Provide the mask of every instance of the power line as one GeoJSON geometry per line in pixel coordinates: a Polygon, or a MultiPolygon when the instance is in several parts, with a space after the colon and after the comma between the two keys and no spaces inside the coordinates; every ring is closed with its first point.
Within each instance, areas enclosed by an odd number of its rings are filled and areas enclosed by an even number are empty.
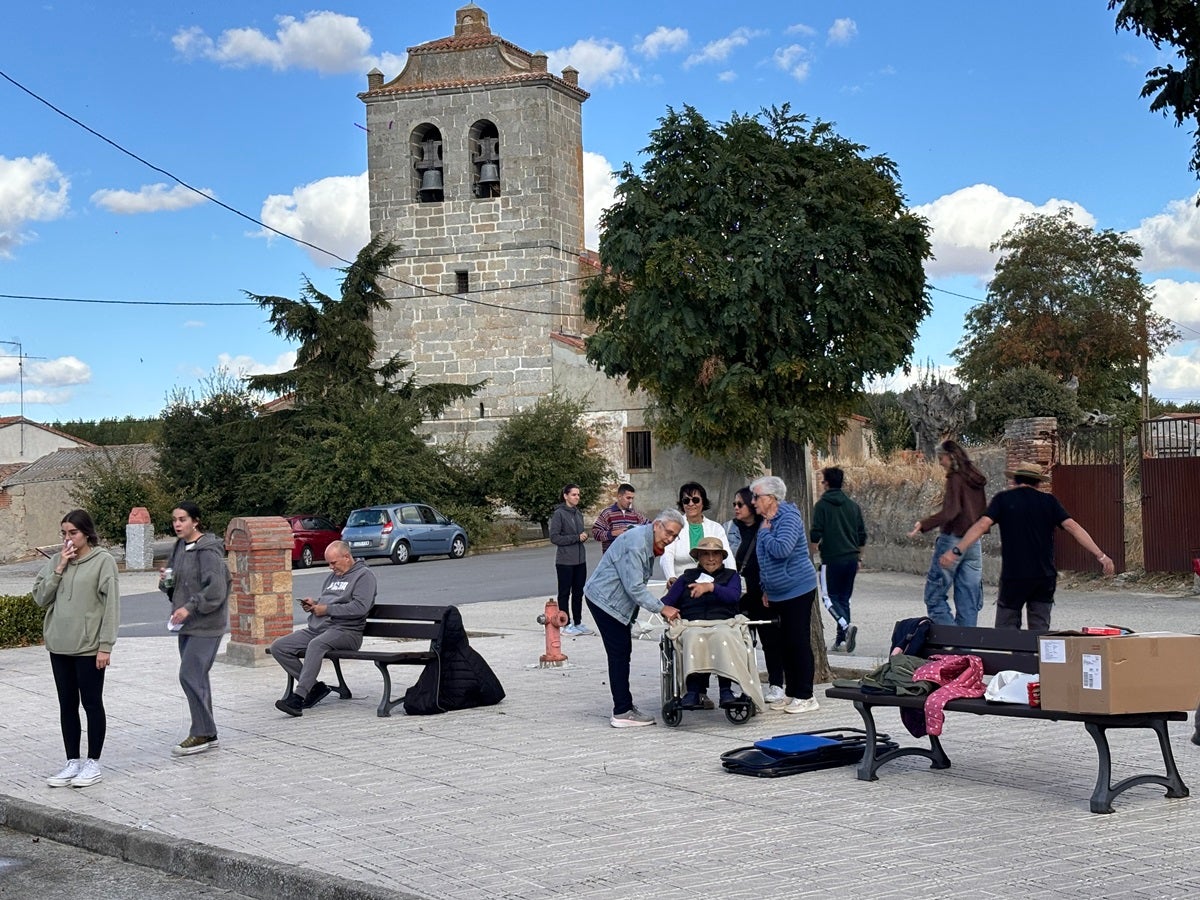
{"type": "MultiPolygon", "coordinates": [[[[122,153],[206,200],[274,234],[328,256],[349,266],[354,263],[325,248],[275,228],[195,187],[169,171],[152,163],[76,118],[0,70],[0,77],[56,113],[122,153]]],[[[538,315],[559,316],[577,318],[580,314],[514,307],[471,298],[408,281],[387,273],[381,273],[381,277],[421,292],[417,297],[430,294],[505,311],[538,315]]],[[[578,279],[569,278],[542,282],[534,282],[519,287],[535,287],[578,279]]],[[[135,304],[131,301],[108,301],[113,303],[124,302],[130,305],[157,305],[152,303],[135,304]]],[[[31,299],[55,299],[65,301],[67,298],[26,298],[31,299]]],[[[210,303],[202,305],[243,305],[210,303]]],[[[508,287],[494,290],[511,290],[516,288],[508,287]]],[[[591,276],[578,276],[582,279],[591,276]]],[[[405,297],[398,300],[413,299],[405,297]]],[[[72,302],[90,302],[81,300],[72,302]]],[[[170,305],[186,305],[178,303],[170,305]]]]}

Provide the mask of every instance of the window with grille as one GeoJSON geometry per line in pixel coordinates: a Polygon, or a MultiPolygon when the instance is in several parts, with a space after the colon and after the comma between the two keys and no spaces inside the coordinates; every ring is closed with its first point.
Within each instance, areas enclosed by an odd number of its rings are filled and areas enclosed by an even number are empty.
{"type": "Polygon", "coordinates": [[[651,442],[651,432],[648,430],[626,431],[626,468],[631,471],[636,470],[647,470],[652,467],[651,442]]]}

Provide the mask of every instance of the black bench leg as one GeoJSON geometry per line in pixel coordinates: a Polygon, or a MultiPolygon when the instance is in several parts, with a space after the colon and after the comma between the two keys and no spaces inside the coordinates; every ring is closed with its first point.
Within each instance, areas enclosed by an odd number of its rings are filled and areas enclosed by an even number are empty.
{"type": "Polygon", "coordinates": [[[930,748],[914,747],[897,748],[877,755],[877,732],[871,708],[859,700],[853,703],[862,718],[866,735],[866,749],[857,769],[857,780],[878,781],[876,773],[884,764],[896,758],[913,755],[931,759],[931,769],[937,770],[951,768],[951,763],[937,736],[929,735],[930,748]]]}
{"type": "Polygon", "coordinates": [[[281,699],[287,700],[293,692],[295,683],[293,677],[289,674],[287,677],[286,687],[281,699]]]}
{"type": "Polygon", "coordinates": [[[340,699],[352,699],[352,693],[345,681],[341,667],[341,660],[335,657],[332,661],[338,681],[338,685],[334,689],[339,695],[340,699]]]}
{"type": "Polygon", "coordinates": [[[1151,728],[1157,734],[1166,772],[1165,776],[1146,774],[1131,776],[1114,785],[1111,781],[1111,755],[1107,739],[1107,726],[1091,722],[1085,722],[1085,728],[1096,744],[1098,755],[1098,775],[1095,789],[1090,800],[1090,812],[1098,814],[1109,814],[1113,813],[1112,800],[1130,787],[1142,784],[1157,784],[1166,788],[1166,796],[1170,798],[1181,798],[1189,796],[1189,790],[1183,782],[1175,762],[1170,746],[1166,720],[1160,719],[1141,727],[1151,728]]]}
{"type": "Polygon", "coordinates": [[[398,705],[403,704],[403,697],[393,700],[391,695],[392,689],[390,674],[386,663],[377,660],[375,663],[382,675],[383,681],[383,692],[380,704],[377,710],[377,716],[382,717],[387,717],[391,715],[391,711],[398,705]]]}

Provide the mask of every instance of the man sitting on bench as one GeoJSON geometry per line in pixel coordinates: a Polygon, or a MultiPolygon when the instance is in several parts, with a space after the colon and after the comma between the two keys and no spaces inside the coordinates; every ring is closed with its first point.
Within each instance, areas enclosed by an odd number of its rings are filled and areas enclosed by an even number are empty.
{"type": "Polygon", "coordinates": [[[298,717],[329,694],[331,689],[323,682],[317,680],[326,653],[331,650],[356,650],[361,647],[367,616],[375,602],[377,590],[376,577],[364,561],[354,559],[346,542],[336,541],[329,544],[324,556],[330,570],[318,599],[304,598],[301,602],[309,617],[307,626],[275,641],[268,650],[272,656],[297,683],[289,697],[275,701],[276,708],[291,716],[298,717]]]}

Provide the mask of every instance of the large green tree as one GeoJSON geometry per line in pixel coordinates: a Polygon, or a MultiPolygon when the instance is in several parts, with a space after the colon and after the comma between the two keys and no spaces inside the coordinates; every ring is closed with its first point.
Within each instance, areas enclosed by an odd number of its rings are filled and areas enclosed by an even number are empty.
{"type": "Polygon", "coordinates": [[[1036,365],[1069,384],[1077,380],[1080,405],[1110,412],[1131,398],[1133,386],[1140,381],[1143,355],[1152,360],[1179,336],[1172,323],[1151,309],[1151,290],[1144,284],[1136,266],[1142,250],[1136,242],[1111,230],[1097,231],[1074,220],[1067,209],[1054,215],[1026,215],[991,248],[1001,254],[985,300],[967,313],[965,336],[955,352],[960,375],[973,386],[985,385],[1018,366],[1036,365]]]}
{"type": "Polygon", "coordinates": [[[1082,415],[1075,393],[1047,371],[1035,366],[1020,366],[1001,373],[996,379],[974,386],[967,396],[975,403],[976,418],[967,428],[968,435],[983,442],[992,441],[1002,437],[1006,423],[1014,419],[1044,416],[1054,416],[1063,428],[1078,425],[1082,415]]]}
{"type": "Polygon", "coordinates": [[[890,373],[909,361],[918,325],[929,310],[922,262],[930,255],[927,223],[905,208],[894,163],[837,134],[829,123],[811,122],[786,106],[712,125],[691,107],[666,112],[644,151],[649,158],[639,173],[628,162],[618,174],[616,201],[604,215],[600,251],[603,272],[585,290],[585,314],[597,326],[587,345],[587,358],[610,376],[621,376],[650,396],[649,417],[658,439],[710,458],[751,448],[791,485],[798,501],[805,506],[802,444],[840,430],[841,419],[859,403],[865,378],[890,373]]]}
{"type": "MultiPolygon", "coordinates": [[[[1170,64],[1152,68],[1146,74],[1141,96],[1150,99],[1150,110],[1174,117],[1177,127],[1189,122],[1200,124],[1200,6],[1193,0],[1109,0],[1109,10],[1117,8],[1116,27],[1148,38],[1159,51],[1165,45],[1175,47],[1180,68],[1170,64]]],[[[1193,154],[1189,167],[1200,178],[1200,126],[1194,130],[1193,154]]]]}
{"type": "Polygon", "coordinates": [[[562,501],[561,490],[566,483],[579,483],[582,509],[595,503],[605,483],[615,478],[609,465],[581,420],[584,410],[583,403],[555,393],[542,398],[532,407],[514,414],[502,425],[482,459],[483,480],[496,499],[510,506],[524,517],[541,525],[543,536],[548,536],[548,523],[555,507],[562,501]]]}

